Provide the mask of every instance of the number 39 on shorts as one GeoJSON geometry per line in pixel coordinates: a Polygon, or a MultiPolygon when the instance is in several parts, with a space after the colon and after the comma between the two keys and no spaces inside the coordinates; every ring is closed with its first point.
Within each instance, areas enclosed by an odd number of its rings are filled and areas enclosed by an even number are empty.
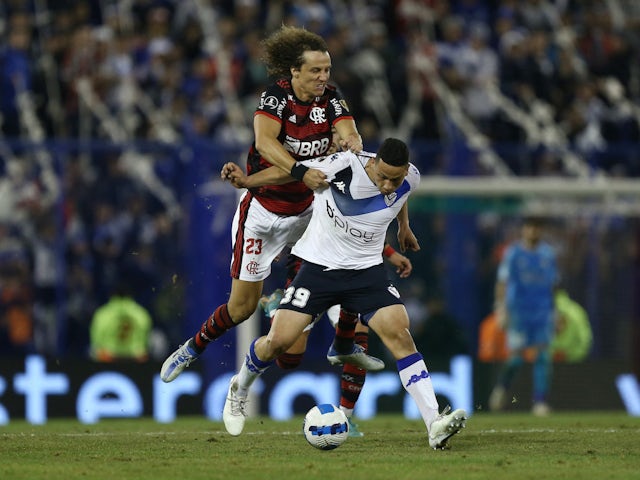
{"type": "Polygon", "coordinates": [[[300,308],[304,308],[306,305],[310,296],[310,291],[307,289],[302,287],[298,288],[292,287],[288,287],[280,303],[282,304],[286,304],[290,302],[294,306],[300,308]]]}

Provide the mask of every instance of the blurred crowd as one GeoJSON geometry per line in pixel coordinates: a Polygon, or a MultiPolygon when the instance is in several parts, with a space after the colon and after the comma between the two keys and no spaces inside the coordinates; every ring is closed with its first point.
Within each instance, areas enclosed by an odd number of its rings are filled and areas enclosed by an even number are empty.
{"type": "MultiPolygon", "coordinates": [[[[333,63],[331,78],[349,100],[366,147],[391,134],[415,142],[445,142],[451,129],[453,104],[475,133],[487,138],[517,175],[564,175],[557,145],[568,145],[590,165],[617,176],[640,176],[640,153],[631,146],[640,139],[639,81],[640,3],[629,0],[375,0],[367,1],[199,0],[3,0],[0,7],[0,301],[2,351],[37,351],[47,354],[87,354],[91,313],[108,299],[119,278],[129,278],[137,300],[167,332],[184,286],[180,282],[180,189],[171,183],[183,159],[178,154],[167,158],[95,147],[96,142],[154,141],[177,146],[203,140],[246,147],[252,138],[252,118],[260,93],[269,80],[260,59],[260,40],[283,23],[298,25],[321,34],[327,40],[333,63]],[[75,149],[61,160],[39,143],[46,139],[94,142],[91,154],[75,149]],[[511,146],[527,146],[526,162],[511,146]],[[60,314],[66,318],[61,332],[60,314]]],[[[424,174],[439,168],[420,166],[424,174]]]]}

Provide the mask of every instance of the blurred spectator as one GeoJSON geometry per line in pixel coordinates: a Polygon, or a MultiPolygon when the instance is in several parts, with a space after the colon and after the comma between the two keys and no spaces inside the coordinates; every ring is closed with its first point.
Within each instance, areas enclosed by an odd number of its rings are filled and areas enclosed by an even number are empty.
{"type": "Polygon", "coordinates": [[[552,356],[555,361],[562,361],[574,363],[584,360],[590,352],[593,340],[591,328],[586,311],[578,303],[571,299],[565,290],[558,290],[554,296],[556,312],[555,327],[555,331],[553,339],[550,346],[552,356]]]}
{"type": "Polygon", "coordinates": [[[94,360],[102,362],[110,362],[124,360],[147,361],[149,354],[149,345],[152,326],[152,320],[149,312],[132,298],[130,288],[124,282],[120,282],[113,292],[107,303],[98,308],[93,315],[90,328],[91,348],[91,356],[94,360]]]}
{"type": "Polygon", "coordinates": [[[18,96],[23,93],[31,92],[33,71],[29,48],[32,40],[31,25],[31,18],[25,13],[19,12],[11,15],[8,20],[7,31],[7,43],[0,50],[0,120],[3,133],[8,136],[19,136],[22,130],[22,124],[18,96]]]}

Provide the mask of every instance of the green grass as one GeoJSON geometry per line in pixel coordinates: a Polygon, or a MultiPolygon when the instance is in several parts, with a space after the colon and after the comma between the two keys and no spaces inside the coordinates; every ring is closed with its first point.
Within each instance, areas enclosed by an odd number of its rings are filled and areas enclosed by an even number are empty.
{"type": "Polygon", "coordinates": [[[276,422],[266,419],[248,419],[243,436],[230,437],[221,424],[194,417],[182,418],[172,424],[159,424],[149,419],[103,421],[94,425],[83,425],[74,420],[52,420],[38,427],[18,420],[0,428],[0,479],[13,480],[65,479],[164,480],[216,479],[337,480],[382,479],[386,480],[525,479],[618,479],[625,480],[640,479],[640,420],[619,412],[556,413],[546,418],[536,418],[526,414],[501,414],[475,413],[464,431],[452,439],[450,451],[432,451],[428,447],[422,422],[407,420],[397,415],[380,415],[374,419],[358,422],[365,437],[348,439],[339,449],[331,451],[315,450],[307,444],[301,433],[301,418],[286,422],[276,422]]]}

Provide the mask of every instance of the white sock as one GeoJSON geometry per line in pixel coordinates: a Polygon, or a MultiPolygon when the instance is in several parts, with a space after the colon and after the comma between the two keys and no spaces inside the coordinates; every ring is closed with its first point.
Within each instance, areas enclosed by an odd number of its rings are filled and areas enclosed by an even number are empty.
{"type": "Polygon", "coordinates": [[[354,409],[347,408],[343,406],[340,406],[340,410],[344,413],[347,418],[351,418],[353,414],[354,409]]]}
{"type": "Polygon", "coordinates": [[[243,363],[237,375],[236,382],[238,386],[237,395],[245,398],[248,394],[248,391],[255,380],[265,372],[275,361],[266,362],[259,359],[255,352],[254,346],[256,341],[255,339],[250,346],[243,363]]]}
{"type": "Polygon", "coordinates": [[[439,408],[432,382],[425,363],[420,353],[414,353],[402,359],[398,360],[397,364],[400,378],[405,389],[414,400],[428,430],[431,424],[437,417],[439,413],[439,408]]]}

